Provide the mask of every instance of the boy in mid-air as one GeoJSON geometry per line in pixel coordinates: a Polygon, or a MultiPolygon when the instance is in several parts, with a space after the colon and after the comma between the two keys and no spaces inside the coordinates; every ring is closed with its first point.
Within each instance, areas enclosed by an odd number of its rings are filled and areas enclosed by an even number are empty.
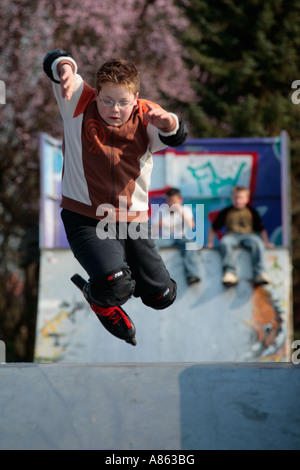
{"type": "Polygon", "coordinates": [[[101,322],[112,334],[130,343],[136,334],[134,324],[121,307],[132,295],[140,298],[144,304],[155,309],[165,309],[174,302],[176,295],[176,283],[171,278],[150,236],[148,221],[148,192],[153,161],[151,154],[167,147],[181,145],[187,137],[186,126],[176,115],[166,111],[156,104],[139,98],[140,75],[134,65],[120,59],[113,59],[103,64],[97,72],[95,88],[91,88],[77,73],[77,64],[65,50],[53,50],[44,57],[44,70],[51,80],[64,124],[63,152],[64,158],[62,181],[62,218],[69,243],[75,257],[88,274],[89,279],[84,288],[85,296],[101,322]]]}
{"type": "Polygon", "coordinates": [[[212,249],[215,233],[225,227],[225,233],[220,242],[220,250],[222,258],[223,274],[222,282],[226,286],[236,285],[239,280],[236,273],[236,266],[234,253],[234,249],[238,247],[242,247],[250,250],[254,276],[253,281],[255,285],[269,284],[269,277],[265,271],[265,247],[271,247],[274,245],[269,242],[267,232],[263,224],[261,217],[253,206],[249,205],[250,193],[248,189],[243,187],[233,187],[232,194],[232,205],[225,208],[219,213],[209,230],[208,237],[207,247],[212,249]]]}

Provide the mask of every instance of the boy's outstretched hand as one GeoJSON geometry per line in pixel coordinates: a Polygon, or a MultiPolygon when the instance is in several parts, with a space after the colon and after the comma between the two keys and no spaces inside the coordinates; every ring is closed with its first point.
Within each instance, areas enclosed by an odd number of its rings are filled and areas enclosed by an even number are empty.
{"type": "Polygon", "coordinates": [[[60,67],[58,72],[60,77],[60,81],[61,87],[62,97],[68,101],[70,101],[74,92],[75,78],[72,65],[67,63],[63,63],[60,67]]]}
{"type": "Polygon", "coordinates": [[[175,118],[162,108],[154,106],[150,103],[147,103],[148,108],[148,112],[143,114],[144,118],[150,123],[156,127],[160,130],[164,132],[170,132],[174,130],[176,126],[176,122],[175,118]]]}

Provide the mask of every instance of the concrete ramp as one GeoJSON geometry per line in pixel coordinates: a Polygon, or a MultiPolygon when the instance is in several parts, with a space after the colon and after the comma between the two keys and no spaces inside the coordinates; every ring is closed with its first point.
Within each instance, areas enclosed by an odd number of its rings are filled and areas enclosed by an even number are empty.
{"type": "Polygon", "coordinates": [[[291,349],[290,342],[292,334],[290,267],[288,250],[278,248],[273,250],[268,250],[266,256],[267,266],[272,282],[267,288],[254,288],[251,279],[252,272],[248,252],[242,251],[237,252],[240,282],[238,286],[230,289],[224,288],[221,281],[222,273],[220,256],[218,250],[205,250],[195,251],[202,280],[200,284],[188,287],[185,280],[180,255],[175,249],[161,250],[165,263],[178,285],[178,296],[176,302],[169,308],[163,311],[156,311],[145,306],[140,299],[130,299],[126,304],[125,308],[136,325],[138,346],[133,347],[115,338],[104,329],[77,288],[71,283],[70,278],[77,271],[85,277],[85,274],[69,250],[43,250],[41,256],[39,302],[35,355],[36,362],[88,363],[93,362],[239,362],[276,361],[282,362],[289,360],[291,349]]]}
{"type": "Polygon", "coordinates": [[[300,366],[286,363],[233,364],[161,363],[99,364],[8,364],[0,366],[1,400],[0,449],[11,450],[108,450],[174,450],[300,450],[299,410],[300,406],[300,366]]]}

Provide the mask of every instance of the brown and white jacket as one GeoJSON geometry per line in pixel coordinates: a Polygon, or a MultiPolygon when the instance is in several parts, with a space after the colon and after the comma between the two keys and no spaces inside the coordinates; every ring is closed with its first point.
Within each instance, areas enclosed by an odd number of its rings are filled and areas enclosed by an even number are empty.
{"type": "Polygon", "coordinates": [[[54,93],[59,106],[64,125],[63,148],[62,198],[61,207],[86,216],[101,219],[104,215],[103,206],[115,212],[116,221],[130,221],[134,220],[142,222],[148,220],[148,193],[153,163],[152,154],[167,147],[181,145],[186,138],[187,133],[184,123],[174,115],[177,125],[174,131],[167,133],[160,131],[154,126],[143,118],[143,113],[147,111],[147,100],[139,99],[137,107],[133,111],[129,120],[119,128],[110,126],[99,116],[94,91],[82,78],[77,72],[77,66],[74,60],[64,51],[56,51],[49,52],[44,60],[44,70],[53,82],[54,93]],[[62,98],[57,67],[61,61],[67,61],[73,63],[75,76],[75,88],[70,102],[62,98]]]}

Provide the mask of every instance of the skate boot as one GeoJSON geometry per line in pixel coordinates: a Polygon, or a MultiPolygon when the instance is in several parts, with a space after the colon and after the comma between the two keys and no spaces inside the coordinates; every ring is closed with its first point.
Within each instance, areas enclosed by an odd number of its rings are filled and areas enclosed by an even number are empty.
{"type": "Polygon", "coordinates": [[[134,324],[130,318],[122,308],[118,306],[108,307],[103,307],[98,305],[90,300],[91,297],[88,293],[89,283],[78,274],[75,274],[71,279],[74,284],[80,289],[84,296],[86,298],[95,314],[106,330],[116,337],[125,341],[125,342],[135,346],[137,343],[135,337],[136,330],[134,324]]]}
{"type": "Polygon", "coordinates": [[[104,327],[112,334],[118,338],[123,340],[130,344],[135,345],[137,344],[135,337],[136,330],[134,324],[130,318],[122,308],[117,306],[113,307],[102,307],[91,303],[90,305],[92,309],[104,327]]]}

